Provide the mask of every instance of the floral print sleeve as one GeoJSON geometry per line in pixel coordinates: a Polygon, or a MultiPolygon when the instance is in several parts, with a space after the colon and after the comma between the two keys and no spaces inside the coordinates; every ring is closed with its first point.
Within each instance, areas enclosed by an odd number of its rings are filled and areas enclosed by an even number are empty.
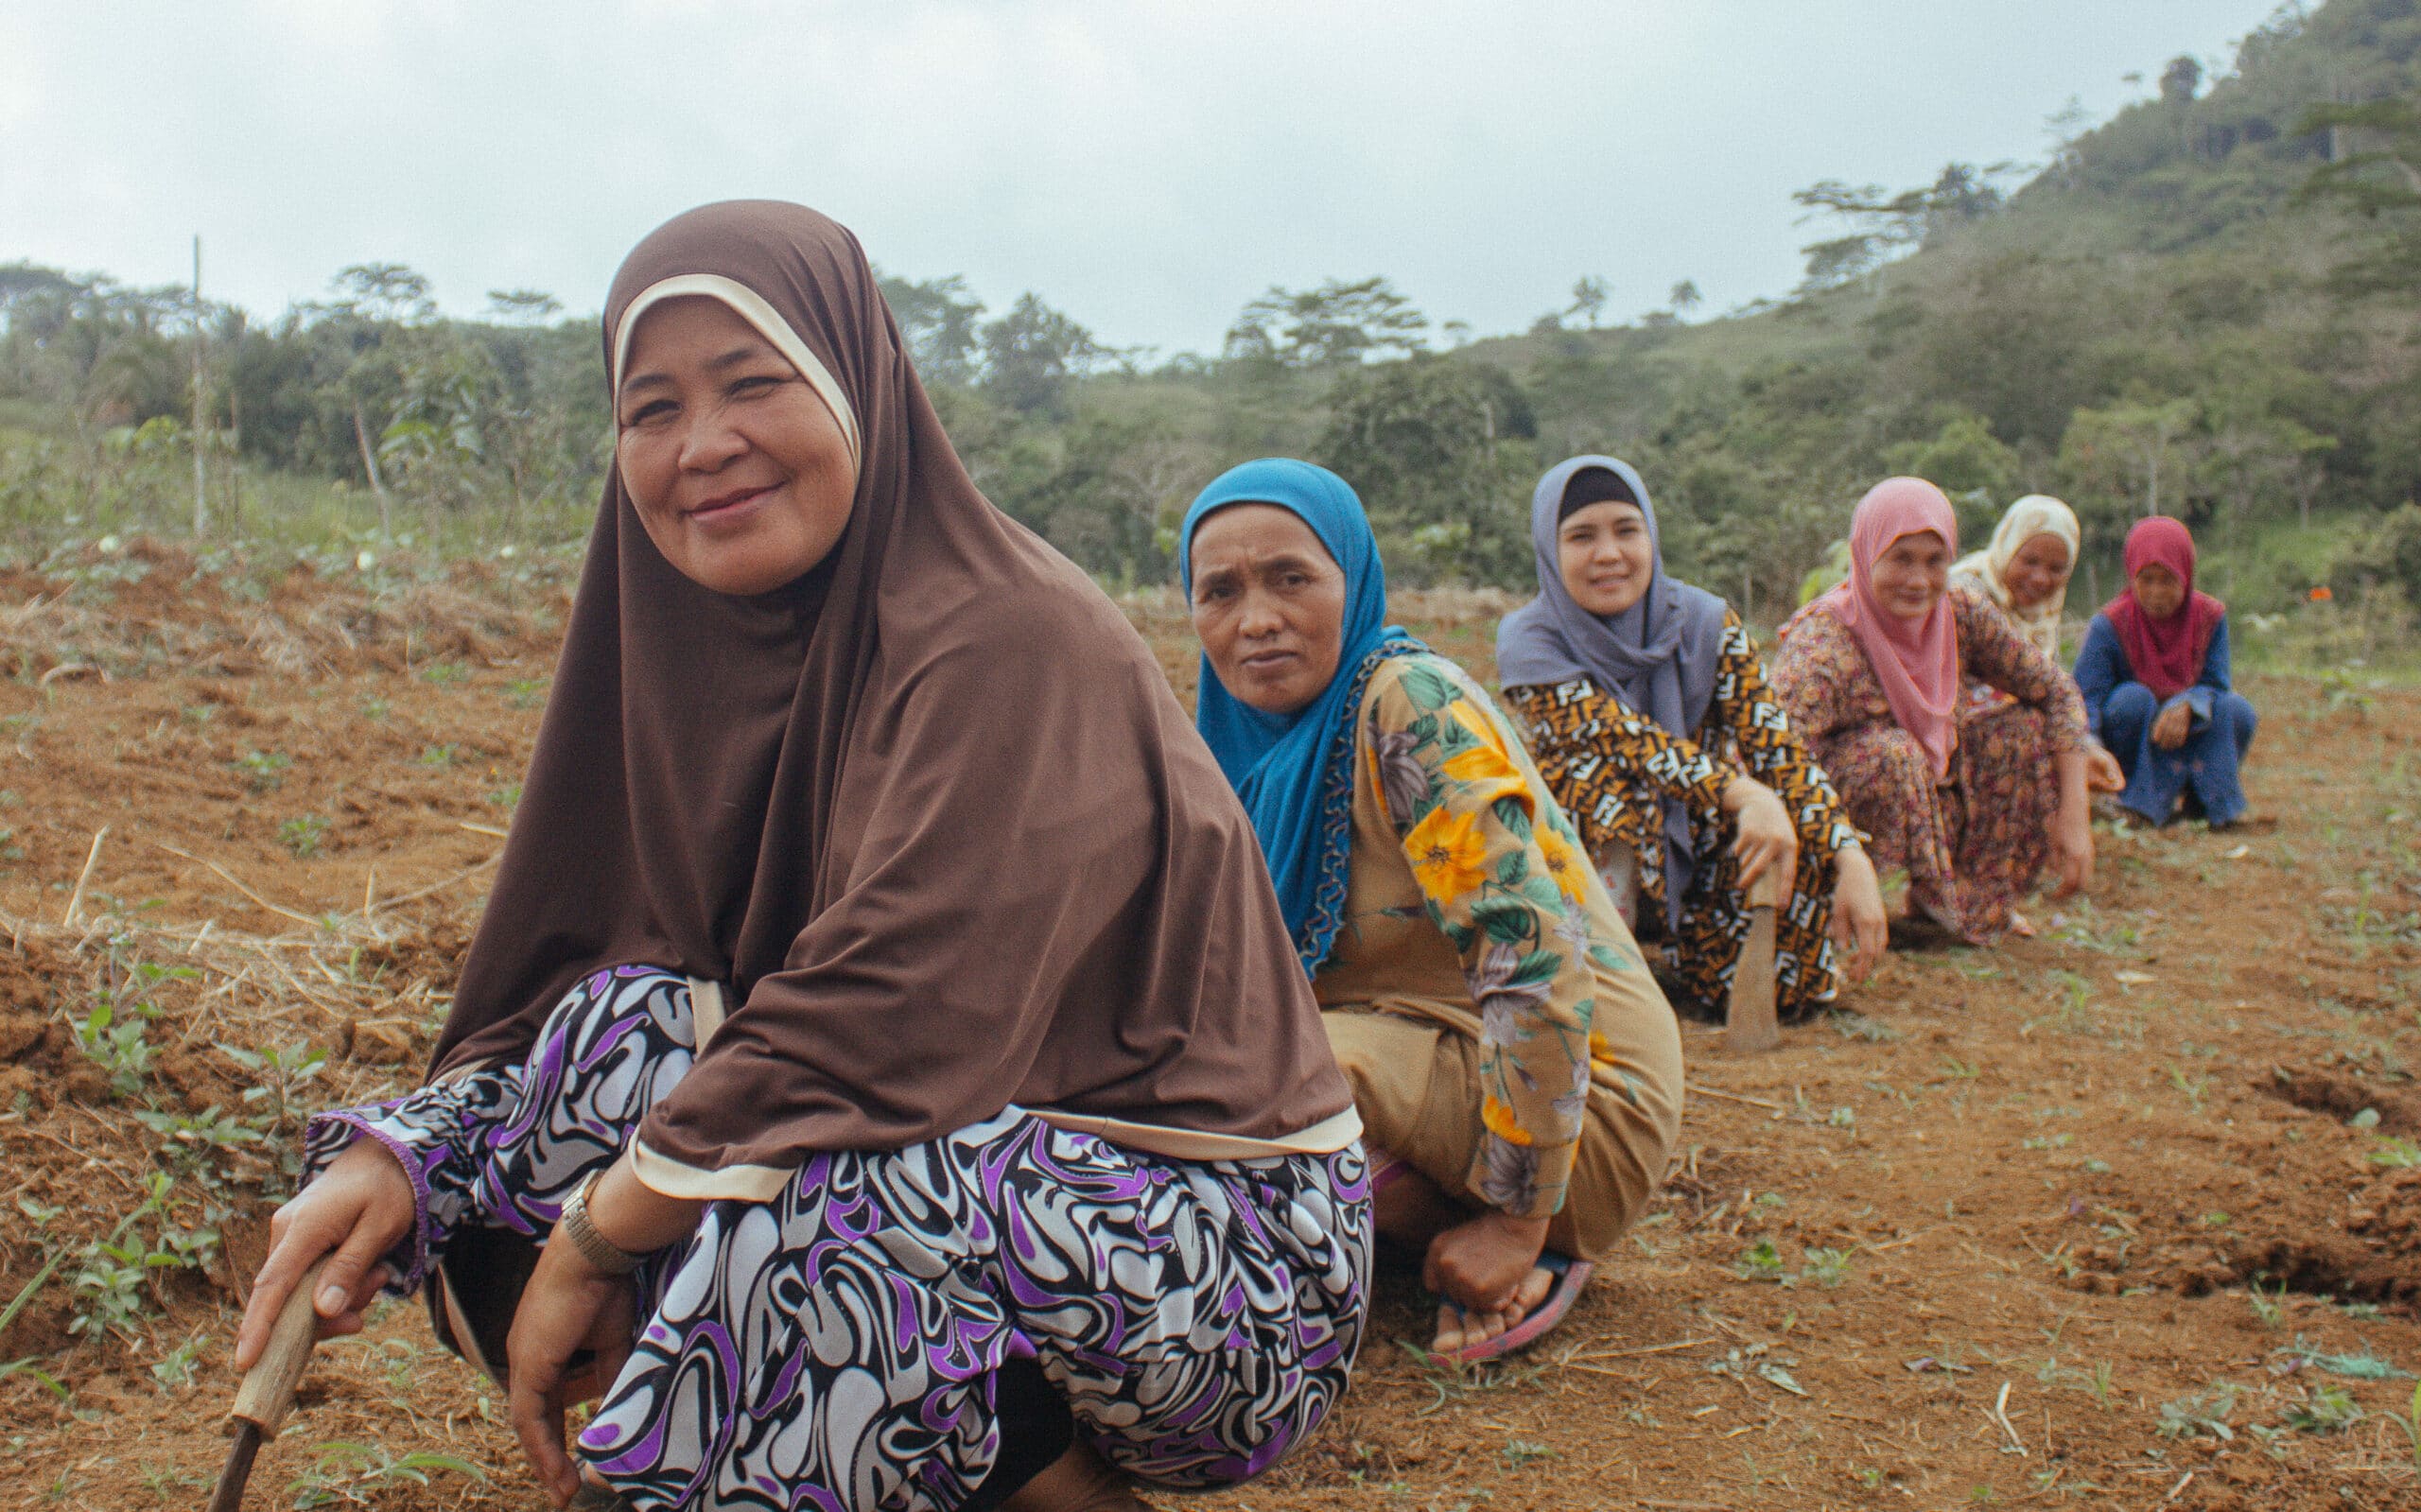
{"type": "Polygon", "coordinates": [[[2009,694],[2022,704],[2047,714],[2053,752],[2074,750],[2084,744],[2086,722],[2083,702],[2073,679],[2037,646],[2020,634],[1982,594],[1970,586],[1954,585],[1948,595],[1956,615],[1962,672],[2009,694]]]}
{"type": "Polygon", "coordinates": [[[1485,694],[1448,661],[1416,655],[1389,663],[1367,706],[1365,739],[1378,786],[1431,917],[1455,949],[1481,1019],[1479,1077],[1482,1128],[1470,1188],[1514,1216],[1549,1216],[1560,1208],[1580,1133],[1590,1077],[1590,1033],[1596,980],[1594,965],[1589,920],[1581,900],[1587,873],[1578,837],[1553,798],[1538,791],[1514,755],[1519,739],[1485,694]]]}

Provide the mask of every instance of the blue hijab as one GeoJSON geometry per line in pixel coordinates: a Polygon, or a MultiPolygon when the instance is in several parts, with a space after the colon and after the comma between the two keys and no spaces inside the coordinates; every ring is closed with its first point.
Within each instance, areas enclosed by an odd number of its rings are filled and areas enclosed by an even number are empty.
{"type": "Polygon", "coordinates": [[[1400,627],[1385,624],[1385,575],[1371,528],[1354,490],[1329,470],[1292,459],[1263,459],[1240,465],[1216,478],[1194,500],[1181,524],[1179,571],[1190,600],[1192,586],[1191,545],[1202,519],[1225,506],[1251,502],[1283,507],[1307,524],[1346,575],[1347,600],[1336,676],[1311,704],[1288,716],[1264,713],[1232,697],[1219,680],[1206,652],[1202,657],[1195,723],[1241,798],[1259,839],[1291,935],[1307,976],[1324,963],[1343,918],[1349,867],[1355,721],[1369,675],[1381,660],[1427,649],[1400,627]]]}
{"type": "MultiPolygon", "coordinates": [[[[1607,456],[1586,455],[1569,459],[1544,474],[1533,491],[1532,531],[1540,595],[1500,622],[1497,654],[1499,678],[1503,686],[1551,686],[1587,676],[1601,694],[1611,695],[1679,739],[1693,740],[1710,707],[1718,668],[1726,608],[1721,598],[1671,578],[1663,565],[1659,522],[1643,479],[1629,464],[1607,456]],[[1631,608],[1611,617],[1594,615],[1573,599],[1561,577],[1559,536],[1565,493],[1579,473],[1603,468],[1620,478],[1639,506],[1649,535],[1654,568],[1648,588],[1631,608]]],[[[1695,871],[1696,857],[1686,808],[1676,800],[1662,802],[1667,929],[1677,929],[1684,895],[1695,871]]]]}

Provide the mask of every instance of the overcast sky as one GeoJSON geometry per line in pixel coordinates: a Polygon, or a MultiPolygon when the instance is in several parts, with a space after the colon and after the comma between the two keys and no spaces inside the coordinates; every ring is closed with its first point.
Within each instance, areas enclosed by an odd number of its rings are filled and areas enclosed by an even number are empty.
{"type": "Polygon", "coordinates": [[[1212,352],[1238,307],[1267,287],[1385,273],[1433,317],[1489,334],[1524,328],[1589,272],[1611,280],[1614,313],[1650,309],[1688,277],[1715,311],[1789,289],[1816,228],[1795,225],[1790,191],[1824,177],[1907,186],[1952,161],[2040,160],[2048,118],[2075,97],[2099,119],[2133,98],[2179,52],[2220,65],[2275,0],[600,0],[583,5],[412,0],[0,0],[0,262],[22,258],[147,284],[184,280],[192,235],[204,238],[204,290],[267,316],[321,293],[341,265],[398,260],[429,275],[448,310],[476,314],[491,287],[535,287],[593,312],[622,252],[653,225],[695,202],[744,195],[801,200],[850,224],[886,270],[921,278],[960,272],[996,310],[1031,288],[1115,343],[1212,352]]]}

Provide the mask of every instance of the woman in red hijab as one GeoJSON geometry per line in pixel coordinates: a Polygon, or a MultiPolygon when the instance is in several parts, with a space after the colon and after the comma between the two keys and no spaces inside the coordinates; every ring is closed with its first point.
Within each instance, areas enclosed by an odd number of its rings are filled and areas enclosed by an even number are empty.
{"type": "Polygon", "coordinates": [[[2073,686],[2046,653],[2017,632],[1973,586],[1949,587],[1948,569],[1958,553],[1957,519],[1942,490],[1921,479],[1896,477],[1875,486],[1858,503],[1851,530],[1851,580],[1807,605],[1788,625],[1771,673],[1772,689],[1840,795],[1878,870],[1906,868],[1911,909],[1974,944],[2026,926],[2013,908],[2048,861],[2065,896],[2089,882],[2093,860],[2084,770],[2085,715],[2073,686]],[[1990,720],[1968,721],[1961,674],[2009,693],[2019,705],[1990,720]]]}
{"type": "Polygon", "coordinates": [[[2156,516],[2140,521],[2130,532],[2123,551],[2128,586],[2093,619],[2074,670],[2094,731],[2119,761],[2129,779],[2118,802],[2130,812],[2157,826],[2176,815],[2189,797],[2215,829],[2237,823],[2246,808],[2238,773],[2258,722],[2251,703],[2231,687],[2224,603],[2193,588],[2196,551],[2187,527],[2173,518],[2156,516]]]}

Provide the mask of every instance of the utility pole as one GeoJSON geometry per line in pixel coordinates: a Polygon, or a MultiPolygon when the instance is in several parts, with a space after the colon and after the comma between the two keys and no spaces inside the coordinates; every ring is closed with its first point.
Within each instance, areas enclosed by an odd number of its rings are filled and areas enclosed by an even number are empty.
{"type": "Polygon", "coordinates": [[[191,433],[194,471],[193,532],[198,541],[206,534],[207,521],[205,460],[204,313],[200,287],[201,243],[198,233],[193,239],[193,380],[191,433]]]}

